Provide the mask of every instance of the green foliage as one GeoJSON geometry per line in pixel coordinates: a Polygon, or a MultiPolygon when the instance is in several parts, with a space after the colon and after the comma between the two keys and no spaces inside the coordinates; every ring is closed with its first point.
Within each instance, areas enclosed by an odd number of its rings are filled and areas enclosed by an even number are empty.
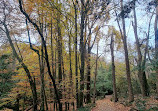
{"type": "Polygon", "coordinates": [[[134,94],[141,94],[141,92],[139,82],[136,78],[133,78],[132,80],[133,90],[134,94]]]}
{"type": "Polygon", "coordinates": [[[91,111],[92,108],[95,107],[95,104],[89,104],[84,107],[79,108],[78,111],[91,111]]]}
{"type": "Polygon", "coordinates": [[[90,111],[92,110],[88,107],[82,107],[77,110],[79,111],[90,111]]]}
{"type": "Polygon", "coordinates": [[[8,69],[7,68],[8,64],[9,66],[9,60],[8,62],[9,55],[2,55],[0,58],[0,70],[8,69]]]}
{"type": "Polygon", "coordinates": [[[156,107],[152,107],[147,110],[149,111],[158,111],[158,106],[156,107]]]}
{"type": "Polygon", "coordinates": [[[137,110],[138,108],[138,111],[145,111],[146,109],[146,101],[145,100],[137,99],[136,101],[135,99],[136,105],[137,110]]]}
{"type": "Polygon", "coordinates": [[[118,95],[125,98],[127,97],[128,86],[127,85],[127,81],[126,77],[122,76],[117,79],[117,83],[116,86],[117,84],[118,95]]]}
{"type": "Polygon", "coordinates": [[[149,76],[148,83],[150,87],[150,91],[151,93],[155,93],[156,91],[156,80],[157,82],[156,77],[156,73],[151,73],[149,76]]]}
{"type": "MultiPolygon", "coordinates": [[[[117,82],[116,86],[117,84],[117,89],[118,95],[122,97],[127,98],[128,96],[127,91],[128,93],[128,86],[126,77],[122,76],[121,75],[118,79],[117,77],[117,82]]],[[[137,78],[132,78],[132,82],[133,90],[134,94],[140,94],[141,92],[139,82],[139,81],[135,79],[137,78]]]]}
{"type": "MultiPolygon", "coordinates": [[[[96,83],[96,92],[97,96],[104,96],[106,94],[111,94],[112,92],[112,79],[111,68],[111,66],[107,72],[106,69],[104,67],[100,67],[98,70],[98,73],[96,83]]],[[[92,90],[93,88],[93,83],[92,85],[92,90]]],[[[92,82],[94,82],[93,80],[92,82]]]]}
{"type": "Polygon", "coordinates": [[[154,58],[150,64],[148,65],[152,67],[149,68],[154,71],[157,70],[158,66],[158,59],[154,58]]]}
{"type": "Polygon", "coordinates": [[[136,99],[135,102],[135,107],[132,107],[130,111],[136,111],[134,110],[141,111],[158,111],[158,105],[149,105],[148,102],[149,101],[143,100],[140,98],[141,99],[136,99]]]}
{"type": "Polygon", "coordinates": [[[156,72],[158,65],[158,61],[157,63],[155,58],[154,60],[153,58],[152,63],[148,63],[147,66],[149,72],[150,72],[148,80],[149,87],[150,89],[150,93],[155,93],[156,91],[156,84],[157,78],[156,80],[157,77],[157,73],[156,72]]]}
{"type": "Polygon", "coordinates": [[[12,89],[14,85],[14,83],[11,79],[12,75],[15,75],[16,73],[12,71],[10,67],[11,63],[12,63],[10,59],[11,57],[11,55],[2,55],[0,58],[0,96],[1,98],[5,97],[8,92],[11,91],[11,87],[12,89]]]}

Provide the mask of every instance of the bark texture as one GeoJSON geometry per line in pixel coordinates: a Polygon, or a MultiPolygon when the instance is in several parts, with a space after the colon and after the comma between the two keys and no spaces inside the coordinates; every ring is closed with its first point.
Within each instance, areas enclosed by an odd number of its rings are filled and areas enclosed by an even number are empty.
{"type": "MultiPolygon", "coordinates": [[[[128,92],[129,102],[130,102],[134,101],[133,88],[132,87],[131,78],[130,67],[128,53],[127,42],[126,38],[127,40],[125,25],[125,18],[124,13],[121,15],[122,20],[123,30],[123,38],[122,36],[123,41],[125,56],[126,70],[127,79],[128,87],[128,92]]],[[[121,0],[121,11],[124,12],[123,2],[123,0],[121,0]]]]}

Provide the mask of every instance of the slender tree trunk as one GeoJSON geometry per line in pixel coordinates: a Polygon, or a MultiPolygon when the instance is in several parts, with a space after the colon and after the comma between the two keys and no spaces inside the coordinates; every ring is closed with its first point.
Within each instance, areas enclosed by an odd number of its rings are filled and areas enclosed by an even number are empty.
{"type": "MultiPolygon", "coordinates": [[[[63,68],[62,65],[62,37],[61,33],[60,20],[60,15],[58,11],[57,13],[58,18],[57,21],[57,30],[58,36],[57,43],[58,57],[58,75],[59,85],[62,81],[63,76],[62,78],[63,75],[62,68],[63,68]]],[[[59,94],[60,99],[62,99],[62,89],[60,89],[59,94]]]]}
{"type": "MultiPolygon", "coordinates": [[[[39,62],[40,73],[41,79],[41,100],[42,98],[40,109],[42,111],[46,110],[45,109],[44,104],[46,104],[46,106],[48,105],[47,104],[45,92],[44,77],[44,59],[43,61],[44,56],[43,47],[43,43],[41,46],[41,57],[39,51],[39,50],[34,49],[32,45],[30,36],[29,29],[27,21],[27,20],[26,18],[26,23],[29,40],[30,48],[32,50],[36,53],[37,53],[39,62]]],[[[43,30],[42,28],[41,31],[43,30]]],[[[47,106],[46,108],[47,110],[47,106]]]]}
{"type": "Polygon", "coordinates": [[[44,106],[45,101],[44,103],[44,82],[43,75],[44,71],[42,67],[40,69],[41,83],[41,102],[40,111],[44,111],[45,107],[44,106]]]}
{"type": "Polygon", "coordinates": [[[54,69],[55,73],[55,78],[57,74],[57,50],[56,49],[58,48],[55,48],[55,71],[54,69]]]}
{"type": "Polygon", "coordinates": [[[53,32],[52,21],[52,17],[51,20],[51,50],[52,62],[52,69],[53,77],[56,78],[56,75],[54,67],[54,51],[53,47],[54,49],[53,44],[53,32]]]}
{"type": "Polygon", "coordinates": [[[114,40],[113,33],[112,31],[111,40],[110,48],[111,50],[111,54],[112,68],[112,73],[113,85],[113,89],[114,101],[117,102],[118,100],[117,95],[116,84],[115,71],[115,67],[114,54],[114,40]]]}
{"type": "Polygon", "coordinates": [[[140,86],[143,97],[146,96],[150,95],[149,94],[148,85],[146,78],[146,76],[143,66],[144,68],[143,63],[141,49],[140,50],[141,45],[140,45],[138,36],[137,31],[137,20],[135,8],[135,2],[134,4],[134,9],[133,7],[134,17],[134,24],[132,21],[135,36],[137,49],[138,55],[138,60],[137,64],[138,68],[138,77],[140,82],[140,86]]]}
{"type": "Polygon", "coordinates": [[[61,30],[59,24],[60,26],[60,22],[59,17],[58,15],[57,26],[58,36],[57,43],[58,57],[58,74],[59,84],[62,80],[62,58],[61,55],[62,57],[61,53],[62,55],[61,48],[62,48],[61,43],[61,30]]]}
{"type": "Polygon", "coordinates": [[[87,64],[87,92],[86,103],[91,103],[90,89],[91,88],[90,85],[91,75],[90,74],[91,68],[90,64],[91,58],[91,54],[90,56],[91,52],[91,48],[90,44],[91,38],[91,34],[88,40],[88,51],[87,64]]]}
{"type": "Polygon", "coordinates": [[[74,6],[75,14],[75,44],[74,42],[75,46],[75,68],[76,82],[76,105],[78,109],[79,107],[79,97],[78,92],[79,94],[78,89],[78,62],[77,49],[77,44],[78,46],[77,42],[78,44],[77,39],[77,30],[78,32],[77,25],[77,3],[75,2],[73,2],[74,6]]]}
{"type": "Polygon", "coordinates": [[[85,21],[85,17],[84,2],[86,1],[82,0],[81,1],[81,17],[80,32],[80,51],[81,61],[80,76],[80,107],[84,106],[83,105],[83,97],[84,83],[84,75],[85,61],[85,52],[84,37],[84,33],[85,21]]]}
{"type": "MultiPolygon", "coordinates": [[[[70,77],[69,75],[70,83],[70,87],[73,87],[72,72],[72,67],[71,54],[72,53],[71,46],[71,36],[69,34],[69,66],[70,64],[69,68],[70,66],[69,72],[70,70],[70,77]]],[[[71,92],[73,89],[68,90],[71,92]]],[[[69,96],[70,98],[70,94],[69,92],[69,96]]]]}
{"type": "Polygon", "coordinates": [[[22,66],[27,75],[27,77],[28,77],[31,88],[33,99],[33,111],[36,111],[37,109],[37,97],[36,86],[31,76],[30,72],[28,68],[19,56],[16,51],[13,43],[10,36],[10,33],[6,24],[5,23],[4,21],[3,23],[6,33],[6,35],[9,41],[11,47],[14,55],[17,59],[18,61],[22,66]]]}
{"type": "MultiPolygon", "coordinates": [[[[43,48],[43,43],[41,46],[41,58],[38,50],[37,52],[39,60],[40,75],[41,79],[41,102],[40,111],[44,111],[45,110],[44,103],[45,103],[44,100],[44,60],[43,59],[44,55],[43,48]]],[[[38,17],[41,18],[42,22],[41,24],[40,20],[39,18],[40,28],[40,29],[43,34],[43,17],[38,17]]],[[[30,43],[30,47],[32,50],[36,52],[35,48],[34,50],[31,44],[31,40],[29,32],[29,29],[26,30],[28,30],[28,34],[30,43]]],[[[39,13],[38,15],[40,16],[39,13]]],[[[27,21],[27,19],[25,20],[27,21]]],[[[27,24],[27,22],[25,23],[27,24]]],[[[42,11],[43,13],[43,10],[42,11]]]]}
{"type": "MultiPolygon", "coordinates": [[[[148,53],[148,47],[150,34],[150,27],[152,18],[154,14],[154,12],[153,12],[150,18],[148,27],[148,31],[146,35],[147,36],[147,40],[144,54],[144,59],[142,65],[144,73],[145,74],[145,67],[146,61],[146,57],[148,53]]],[[[149,91],[149,86],[147,86],[148,88],[148,93],[149,91]]],[[[150,61],[150,56],[149,59],[150,61]]],[[[147,76],[145,76],[145,77],[146,77],[147,76]]]]}
{"type": "Polygon", "coordinates": [[[93,98],[93,103],[95,103],[96,93],[96,81],[98,69],[98,49],[99,45],[98,47],[99,43],[97,43],[97,50],[96,61],[95,74],[94,81],[94,85],[93,98]]]}
{"type": "MultiPolygon", "coordinates": [[[[124,14],[122,14],[122,18],[123,30],[123,38],[122,36],[124,47],[125,55],[126,69],[127,78],[128,86],[128,90],[129,102],[130,102],[134,101],[133,88],[132,87],[131,78],[130,67],[128,55],[127,41],[126,38],[127,40],[126,34],[125,23],[125,19],[124,14]]],[[[123,2],[123,0],[121,0],[121,11],[124,11],[123,2]]]]}
{"type": "MultiPolygon", "coordinates": [[[[158,1],[157,0],[156,5],[156,11],[155,24],[155,55],[156,63],[158,63],[158,3],[157,5],[158,1]]],[[[156,86],[157,98],[158,96],[158,81],[156,82],[156,86]]],[[[158,79],[158,69],[156,66],[155,69],[156,67],[156,71],[157,77],[156,78],[158,79]]]]}
{"type": "MultiPolygon", "coordinates": [[[[39,60],[40,68],[41,84],[41,97],[42,99],[41,106],[40,110],[43,111],[45,111],[45,107],[44,107],[46,103],[46,107],[47,105],[45,91],[44,77],[44,63],[43,56],[44,54],[43,49],[43,45],[40,47],[42,47],[41,50],[42,55],[41,53],[41,59],[39,60]],[[41,61],[40,62],[40,60],[41,60],[41,61]]],[[[39,57],[40,59],[40,56],[39,57]]],[[[47,110],[47,107],[46,108],[47,110]]]]}
{"type": "MultiPolygon", "coordinates": [[[[44,103],[45,107],[45,111],[48,111],[47,96],[46,98],[45,86],[44,75],[45,62],[43,58],[45,57],[43,56],[42,55],[43,59],[42,57],[43,61],[42,60],[43,64],[43,73],[42,78],[43,84],[42,82],[43,91],[44,101],[45,105],[44,103]]],[[[45,35],[45,42],[47,38],[47,16],[46,14],[45,21],[45,25],[44,23],[45,27],[45,31],[44,29],[45,35]]],[[[44,52],[43,48],[44,48],[42,43],[42,48],[41,53],[42,51],[44,56],[44,52]]]]}
{"type": "Polygon", "coordinates": [[[19,103],[20,98],[20,94],[17,94],[16,99],[16,104],[15,108],[16,106],[16,111],[19,111],[20,104],[19,103]]]}

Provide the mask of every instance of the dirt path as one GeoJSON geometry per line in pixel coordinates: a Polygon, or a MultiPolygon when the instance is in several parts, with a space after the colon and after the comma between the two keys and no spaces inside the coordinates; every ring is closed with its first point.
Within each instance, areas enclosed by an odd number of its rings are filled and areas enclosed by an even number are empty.
{"type": "Polygon", "coordinates": [[[111,96],[106,96],[106,98],[101,100],[96,101],[96,107],[93,108],[92,111],[128,111],[131,109],[128,107],[126,107],[121,104],[112,102],[110,99],[111,99],[111,96]]]}

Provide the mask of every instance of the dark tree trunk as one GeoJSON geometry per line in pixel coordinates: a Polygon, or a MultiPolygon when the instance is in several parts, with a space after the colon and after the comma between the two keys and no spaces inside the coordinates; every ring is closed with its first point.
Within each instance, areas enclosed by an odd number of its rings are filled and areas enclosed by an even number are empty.
{"type": "Polygon", "coordinates": [[[52,21],[52,17],[51,20],[51,49],[52,63],[52,70],[53,76],[56,80],[56,76],[54,64],[54,51],[53,47],[54,49],[53,44],[53,32],[52,21]]]}
{"type": "Polygon", "coordinates": [[[83,97],[84,83],[84,75],[85,61],[85,52],[84,37],[84,33],[85,21],[85,17],[84,4],[84,0],[81,0],[81,17],[80,32],[80,51],[81,61],[80,76],[80,104],[79,104],[81,108],[83,105],[83,97]]]}
{"type": "MultiPolygon", "coordinates": [[[[127,40],[125,39],[127,39],[126,35],[125,22],[125,18],[123,13],[122,16],[120,17],[122,17],[123,31],[123,38],[122,36],[123,42],[125,55],[126,69],[127,78],[128,86],[128,90],[129,102],[130,102],[134,101],[133,88],[132,87],[131,78],[130,67],[128,55],[127,40]]],[[[121,11],[124,12],[123,1],[124,0],[121,0],[121,11]]]]}
{"type": "Polygon", "coordinates": [[[58,48],[55,48],[55,68],[54,73],[55,71],[55,78],[57,74],[57,50],[56,49],[58,48]]]}
{"type": "Polygon", "coordinates": [[[58,57],[58,74],[59,84],[62,80],[62,56],[61,58],[62,54],[61,50],[62,46],[60,45],[62,45],[61,41],[62,43],[61,38],[62,40],[61,35],[61,29],[59,25],[60,25],[60,23],[59,16],[60,16],[58,12],[57,28],[58,36],[57,43],[58,57]]]}
{"type": "Polygon", "coordinates": [[[31,76],[30,72],[28,68],[22,60],[17,53],[13,43],[10,36],[10,33],[6,24],[5,25],[5,20],[3,23],[5,29],[6,35],[10,44],[11,47],[14,55],[17,59],[18,61],[22,66],[27,75],[27,77],[28,77],[31,88],[33,99],[33,110],[36,111],[37,109],[37,97],[36,86],[31,76]]]}
{"type": "Polygon", "coordinates": [[[100,43],[97,43],[97,51],[96,60],[95,73],[94,81],[94,85],[93,98],[93,103],[95,103],[96,93],[96,81],[98,69],[98,46],[99,48],[98,44],[100,43]]]}
{"type": "Polygon", "coordinates": [[[16,106],[15,104],[16,110],[17,111],[19,111],[20,104],[19,103],[20,98],[20,94],[17,94],[16,101],[16,106]]]}
{"type": "MultiPolygon", "coordinates": [[[[48,108],[46,98],[45,90],[44,77],[44,66],[45,68],[44,63],[44,59],[43,61],[44,56],[42,55],[44,55],[43,48],[43,44],[41,47],[41,54],[42,52],[41,57],[41,62],[39,59],[40,69],[41,83],[41,98],[42,100],[41,105],[41,109],[39,110],[44,111],[45,111],[45,107],[44,107],[46,104],[46,110],[48,110],[48,108]]],[[[40,56],[39,57],[40,59],[40,56]]]]}
{"type": "Polygon", "coordinates": [[[135,3],[134,5],[133,11],[134,13],[134,24],[132,21],[135,36],[137,49],[138,55],[138,60],[137,64],[138,68],[138,76],[140,83],[141,92],[143,96],[144,97],[149,95],[148,84],[146,79],[146,75],[143,66],[144,68],[143,63],[141,49],[140,50],[141,45],[140,45],[138,36],[137,31],[137,20],[135,8],[135,3]]]}
{"type": "MultiPolygon", "coordinates": [[[[41,103],[40,110],[43,111],[45,110],[44,104],[46,103],[46,107],[47,105],[45,92],[44,77],[44,59],[43,61],[44,56],[43,47],[43,43],[41,46],[41,57],[39,51],[39,50],[33,48],[31,41],[29,30],[27,20],[26,18],[26,23],[28,35],[30,47],[31,51],[32,49],[36,54],[37,52],[39,63],[40,72],[41,80],[41,103]]],[[[41,31],[43,30],[42,28],[41,31]]],[[[47,110],[47,107],[46,108],[47,110]]]]}
{"type": "MultiPolygon", "coordinates": [[[[145,68],[146,61],[146,57],[148,53],[148,47],[150,34],[150,27],[152,18],[154,14],[154,12],[153,12],[150,18],[148,27],[148,31],[146,35],[147,36],[147,40],[144,54],[144,59],[142,65],[143,71],[145,75],[145,68]]],[[[148,91],[146,92],[149,92],[149,86],[146,87],[148,87],[148,91]]],[[[150,61],[150,56],[149,59],[150,61]]],[[[143,76],[145,77],[147,76],[143,76]]]]}
{"type": "Polygon", "coordinates": [[[69,76],[70,82],[69,95],[69,100],[72,92],[73,94],[73,88],[72,90],[73,85],[72,74],[72,66],[71,53],[72,53],[71,46],[71,36],[69,34],[69,66],[70,64],[69,68],[70,67],[69,71],[70,75],[69,76]],[[71,93],[70,94],[70,92],[71,92],[71,93]]]}
{"type": "Polygon", "coordinates": [[[113,33],[112,31],[111,40],[110,48],[111,50],[111,54],[112,68],[112,73],[113,85],[113,89],[114,101],[117,102],[118,100],[117,95],[116,84],[115,71],[115,67],[114,54],[114,40],[113,33]]]}
{"type": "MultiPolygon", "coordinates": [[[[71,37],[69,35],[69,63],[70,67],[69,65],[70,69],[70,82],[72,83],[72,68],[71,55],[72,50],[71,49],[71,37]]],[[[73,84],[71,84],[71,85],[72,85],[73,84]]]]}
{"type": "Polygon", "coordinates": [[[90,89],[91,88],[90,85],[91,75],[90,74],[91,68],[90,64],[91,58],[90,59],[91,55],[91,48],[90,44],[91,38],[91,34],[88,40],[88,51],[87,64],[87,92],[86,99],[86,103],[91,103],[90,89]]]}
{"type": "MultiPolygon", "coordinates": [[[[58,58],[58,75],[59,85],[62,81],[63,75],[63,71],[65,71],[61,69],[63,68],[62,65],[62,39],[61,30],[60,21],[60,17],[61,17],[59,12],[57,12],[57,18],[58,16],[57,23],[57,31],[58,35],[57,42],[58,58]]],[[[60,90],[59,93],[59,98],[62,99],[62,89],[58,89],[60,90]]]]}
{"type": "Polygon", "coordinates": [[[77,25],[77,2],[75,2],[77,1],[73,2],[75,13],[75,42],[74,40],[75,48],[75,68],[76,82],[76,105],[78,109],[79,107],[79,97],[78,92],[79,94],[78,89],[78,61],[77,48],[77,44],[78,46],[77,42],[78,44],[77,39],[77,30],[78,32],[77,25]]]}
{"type": "MultiPolygon", "coordinates": [[[[157,4],[158,0],[156,3],[156,11],[155,24],[155,55],[156,63],[158,63],[158,4],[157,6],[158,2],[157,4]]],[[[158,80],[156,83],[156,88],[157,96],[158,98],[158,80]]],[[[158,67],[156,67],[155,66],[157,75],[156,79],[158,79],[158,67]]]]}

